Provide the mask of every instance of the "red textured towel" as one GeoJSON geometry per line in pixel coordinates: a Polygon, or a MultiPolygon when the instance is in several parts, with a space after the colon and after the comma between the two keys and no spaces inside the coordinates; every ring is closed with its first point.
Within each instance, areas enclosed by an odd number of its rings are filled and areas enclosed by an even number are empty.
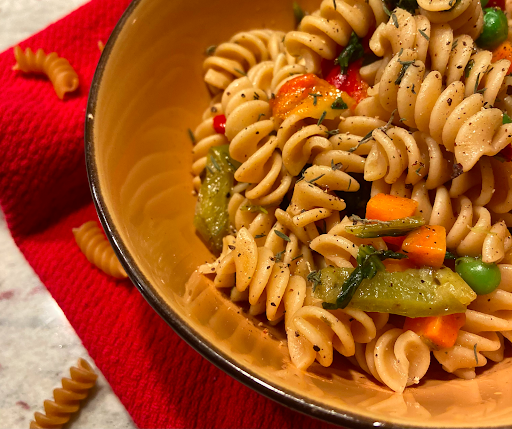
{"type": "Polygon", "coordinates": [[[89,192],[85,168],[83,134],[87,94],[100,53],[97,44],[99,40],[105,42],[129,1],[125,0],[94,0],[72,14],[21,44],[22,48],[42,48],[47,52],[56,51],[74,66],[80,78],[80,90],[62,102],[57,98],[50,82],[42,78],[24,76],[11,70],[14,63],[12,48],[0,55],[0,202],[16,243],[65,313],[91,355],[139,427],[289,428],[295,427],[314,428],[328,425],[289,410],[261,396],[228,376],[204,359],[176,335],[168,325],[155,313],[129,281],[115,281],[90,265],[75,244],[71,229],[96,216],[89,192]]]}

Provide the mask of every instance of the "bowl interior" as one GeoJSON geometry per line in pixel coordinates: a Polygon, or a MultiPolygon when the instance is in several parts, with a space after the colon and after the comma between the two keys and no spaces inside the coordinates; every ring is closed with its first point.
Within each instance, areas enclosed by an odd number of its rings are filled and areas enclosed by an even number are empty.
{"type": "MultiPolygon", "coordinates": [[[[268,326],[248,317],[220,291],[194,273],[198,265],[214,259],[196,235],[192,223],[195,201],[191,179],[192,147],[187,131],[196,127],[210,99],[203,78],[202,62],[206,48],[227,40],[238,31],[260,28],[290,30],[294,26],[291,1],[264,0],[245,2],[230,0],[211,2],[196,0],[141,0],[133,3],[108,44],[94,82],[88,114],[88,166],[95,196],[103,222],[118,253],[145,296],[160,314],[199,351],[231,374],[270,397],[306,413],[348,426],[481,427],[509,426],[512,421],[512,365],[510,355],[471,381],[454,379],[434,368],[419,386],[407,389],[403,395],[394,393],[379,385],[340,356],[330,369],[314,364],[306,373],[297,370],[291,365],[282,329],[268,326]]],[[[320,1],[305,1],[300,4],[309,12],[318,7],[320,1]]]]}

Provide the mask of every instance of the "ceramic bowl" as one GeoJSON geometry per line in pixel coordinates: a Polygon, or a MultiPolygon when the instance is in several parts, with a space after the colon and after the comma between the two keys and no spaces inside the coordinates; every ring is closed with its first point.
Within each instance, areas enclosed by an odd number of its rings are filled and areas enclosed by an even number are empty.
{"type": "MultiPolygon", "coordinates": [[[[151,305],[171,327],[202,355],[232,376],[261,393],[289,407],[315,417],[349,427],[456,427],[461,428],[512,427],[512,362],[510,357],[480,373],[476,379],[468,381],[457,379],[433,369],[417,387],[408,388],[403,395],[391,392],[340,357],[329,369],[315,364],[306,372],[297,371],[290,362],[284,336],[281,331],[248,318],[220,292],[193,274],[199,264],[212,260],[210,253],[196,235],[192,224],[195,200],[191,178],[192,146],[186,130],[196,128],[209,101],[208,91],[203,81],[202,63],[206,47],[227,40],[238,31],[264,27],[288,31],[293,28],[292,2],[272,0],[245,1],[235,0],[212,1],[196,0],[135,0],[121,19],[106,47],[92,85],[87,115],[86,142],[87,162],[92,191],[101,221],[115,249],[131,279],[151,305]],[[262,335],[265,328],[273,335],[262,335]]],[[[319,1],[303,1],[303,9],[311,11],[318,7],[319,1]]]]}

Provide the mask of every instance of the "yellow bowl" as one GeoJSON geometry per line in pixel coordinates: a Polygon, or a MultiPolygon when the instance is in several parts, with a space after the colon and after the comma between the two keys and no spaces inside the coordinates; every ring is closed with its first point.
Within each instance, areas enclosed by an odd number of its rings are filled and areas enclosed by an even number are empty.
{"type": "MultiPolygon", "coordinates": [[[[433,369],[417,387],[408,388],[403,395],[391,392],[340,357],[330,369],[314,364],[306,373],[291,366],[283,331],[248,317],[222,293],[193,273],[199,265],[213,258],[196,235],[192,222],[195,202],[191,177],[192,145],[186,129],[196,127],[209,101],[209,95],[203,80],[202,63],[206,47],[226,41],[238,31],[264,27],[288,31],[293,27],[292,2],[271,0],[210,2],[198,0],[136,0],[130,6],[117,26],[104,51],[92,85],[86,121],[86,153],[90,183],[100,218],[111,242],[132,280],[155,310],[193,347],[205,357],[235,378],[274,400],[309,415],[349,427],[456,427],[461,428],[512,427],[512,369],[510,357],[482,372],[473,381],[460,380],[433,369]]],[[[318,7],[319,1],[303,1],[304,9],[311,11],[318,7]]]]}

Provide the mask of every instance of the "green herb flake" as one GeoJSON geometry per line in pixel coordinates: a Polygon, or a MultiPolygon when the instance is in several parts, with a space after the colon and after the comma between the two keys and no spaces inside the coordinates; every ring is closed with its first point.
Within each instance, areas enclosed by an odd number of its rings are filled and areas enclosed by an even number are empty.
{"type": "Polygon", "coordinates": [[[395,85],[400,85],[401,82],[407,70],[414,62],[414,60],[408,61],[403,61],[399,60],[398,62],[402,65],[400,72],[396,80],[395,81],[395,85]]]}
{"type": "Polygon", "coordinates": [[[297,256],[292,259],[291,261],[294,261],[304,256],[302,255],[304,254],[301,254],[297,256]]]}
{"type": "Polygon", "coordinates": [[[196,140],[194,134],[190,128],[189,127],[188,132],[189,137],[193,144],[197,143],[196,142],[196,140]]]}
{"type": "Polygon", "coordinates": [[[319,176],[312,179],[306,182],[310,183],[314,183],[315,182],[324,176],[325,176],[325,173],[320,175],[319,176]]]}
{"type": "Polygon", "coordinates": [[[333,0],[333,4],[334,10],[337,10],[337,7],[336,0],[333,0]]]}
{"type": "Polygon", "coordinates": [[[478,365],[478,356],[477,347],[477,343],[475,343],[473,348],[474,354],[476,365],[477,367],[478,365]]]}
{"type": "Polygon", "coordinates": [[[399,28],[399,24],[396,16],[394,12],[393,14],[392,12],[391,17],[396,28],[399,28]]]}
{"type": "Polygon", "coordinates": [[[285,234],[278,230],[274,229],[274,233],[279,237],[287,242],[291,242],[291,239],[285,234]]]}
{"type": "Polygon", "coordinates": [[[337,129],[334,130],[326,131],[327,138],[328,138],[335,135],[339,134],[339,130],[337,129]]]}
{"type": "Polygon", "coordinates": [[[348,106],[344,101],[342,97],[339,97],[332,103],[331,108],[334,109],[348,109],[348,106]]]}
{"type": "Polygon", "coordinates": [[[325,118],[327,114],[326,110],[325,112],[324,110],[323,112],[319,119],[317,123],[317,125],[321,125],[321,124],[325,118]]]}
{"type": "Polygon", "coordinates": [[[309,93],[310,96],[314,97],[313,105],[316,106],[317,104],[317,99],[318,97],[322,97],[322,94],[318,93],[319,94],[313,93],[309,93]]]}
{"type": "Polygon", "coordinates": [[[210,156],[210,160],[211,162],[214,166],[216,170],[220,172],[221,170],[221,169],[216,160],[214,156],[210,156]]]}
{"type": "Polygon", "coordinates": [[[215,53],[217,47],[216,45],[212,45],[208,47],[205,52],[206,52],[206,55],[211,56],[215,53]]]}
{"type": "Polygon", "coordinates": [[[305,15],[304,11],[303,10],[296,1],[293,4],[293,12],[295,20],[296,26],[300,26],[299,25],[304,17],[305,15]]]}
{"type": "Polygon", "coordinates": [[[419,7],[417,1],[418,0],[399,0],[397,3],[397,7],[406,10],[414,16],[416,11],[419,7]]]}
{"type": "Polygon", "coordinates": [[[355,32],[352,32],[347,46],[343,50],[335,61],[335,64],[340,64],[340,74],[346,74],[348,68],[351,63],[357,60],[363,56],[364,52],[364,48],[360,40],[355,32]]]}
{"type": "Polygon", "coordinates": [[[279,262],[282,261],[284,253],[285,253],[285,250],[284,250],[280,252],[278,252],[275,256],[275,262],[279,262]]]}
{"type": "Polygon", "coordinates": [[[384,0],[380,0],[382,1],[382,5],[383,9],[387,16],[391,16],[391,13],[388,8],[384,0]]]}
{"type": "Polygon", "coordinates": [[[465,78],[467,79],[469,76],[472,69],[474,65],[474,60],[472,59],[470,59],[465,68],[465,78]]]}
{"type": "Polygon", "coordinates": [[[430,40],[429,36],[422,30],[420,29],[418,30],[421,35],[428,41],[430,40]]]}
{"type": "Polygon", "coordinates": [[[411,92],[416,95],[415,88],[415,84],[413,84],[412,87],[411,92]]]}
{"type": "Polygon", "coordinates": [[[253,97],[255,101],[256,100],[259,100],[260,98],[259,94],[255,92],[254,93],[253,97]]]}
{"type": "Polygon", "coordinates": [[[234,68],[234,71],[242,75],[243,76],[247,76],[247,73],[237,68],[234,68]]]}
{"type": "Polygon", "coordinates": [[[341,170],[342,166],[343,166],[341,162],[336,163],[335,164],[333,159],[331,159],[331,169],[334,170],[332,171],[341,170]]]}
{"type": "Polygon", "coordinates": [[[458,39],[457,39],[453,42],[451,50],[454,50],[458,45],[458,39]]]}
{"type": "Polygon", "coordinates": [[[257,122],[261,119],[262,116],[266,116],[266,114],[265,113],[261,113],[258,115],[257,122]]]}
{"type": "Polygon", "coordinates": [[[312,271],[308,274],[307,279],[308,281],[312,283],[313,283],[313,292],[319,284],[321,284],[321,272],[319,271],[312,271]]]}
{"type": "Polygon", "coordinates": [[[254,237],[256,239],[262,238],[266,236],[266,234],[262,233],[264,234],[259,234],[254,237]]]}

